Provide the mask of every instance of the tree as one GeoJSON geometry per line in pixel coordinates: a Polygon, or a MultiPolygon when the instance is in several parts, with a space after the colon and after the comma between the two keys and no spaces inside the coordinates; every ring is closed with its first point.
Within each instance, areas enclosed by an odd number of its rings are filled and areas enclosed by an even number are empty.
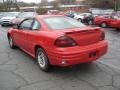
{"type": "Polygon", "coordinates": [[[53,9],[59,10],[59,1],[57,0],[50,3],[53,5],[53,9]]]}
{"type": "Polygon", "coordinates": [[[41,15],[47,13],[47,10],[42,2],[41,4],[40,2],[39,6],[40,7],[36,10],[39,15],[41,15]]]}
{"type": "Polygon", "coordinates": [[[19,8],[17,0],[14,0],[16,11],[20,11],[20,8],[19,8]]]}
{"type": "Polygon", "coordinates": [[[3,3],[0,3],[0,11],[5,11],[5,8],[3,3]]]}
{"type": "Polygon", "coordinates": [[[57,0],[62,4],[71,4],[77,1],[75,0],[57,0]]]}
{"type": "Polygon", "coordinates": [[[115,4],[114,0],[85,0],[85,2],[83,3],[91,5],[92,7],[99,8],[107,9],[108,8],[114,8],[115,6],[114,2],[115,4]]]}

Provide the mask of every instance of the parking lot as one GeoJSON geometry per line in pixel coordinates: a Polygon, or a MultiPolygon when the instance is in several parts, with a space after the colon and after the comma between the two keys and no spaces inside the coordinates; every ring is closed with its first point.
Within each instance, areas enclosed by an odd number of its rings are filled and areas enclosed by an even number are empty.
{"type": "Polygon", "coordinates": [[[8,27],[0,27],[0,90],[120,90],[120,43],[120,31],[116,31],[115,29],[102,29],[104,30],[106,34],[106,38],[109,42],[109,50],[107,54],[96,62],[95,62],[91,64],[83,64],[73,67],[67,68],[53,67],[50,71],[46,73],[41,71],[36,63],[33,58],[26,54],[22,51],[18,49],[13,50],[9,48],[8,42],[7,40],[6,33],[8,29],[8,27]]]}

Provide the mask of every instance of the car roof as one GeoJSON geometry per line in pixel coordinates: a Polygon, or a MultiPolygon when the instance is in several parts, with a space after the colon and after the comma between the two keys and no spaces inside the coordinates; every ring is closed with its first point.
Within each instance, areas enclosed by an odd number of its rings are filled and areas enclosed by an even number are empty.
{"type": "Polygon", "coordinates": [[[65,15],[37,15],[34,17],[38,18],[42,18],[43,20],[43,18],[56,17],[61,17],[65,15]]]}

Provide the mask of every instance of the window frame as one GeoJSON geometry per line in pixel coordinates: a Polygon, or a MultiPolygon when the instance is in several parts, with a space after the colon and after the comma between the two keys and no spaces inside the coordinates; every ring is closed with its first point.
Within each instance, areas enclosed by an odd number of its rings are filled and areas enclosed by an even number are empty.
{"type": "Polygon", "coordinates": [[[33,22],[31,28],[32,31],[36,31],[40,30],[41,26],[40,22],[35,18],[33,18],[33,22]],[[37,29],[32,29],[35,22],[36,21],[37,21],[39,25],[39,28],[37,29]]]}
{"type": "Polygon", "coordinates": [[[31,30],[32,28],[33,22],[34,22],[33,18],[28,18],[24,19],[18,26],[18,29],[21,30],[31,30]],[[21,24],[25,21],[27,21],[28,20],[32,20],[31,27],[29,27],[29,29],[20,28],[21,24]]]}

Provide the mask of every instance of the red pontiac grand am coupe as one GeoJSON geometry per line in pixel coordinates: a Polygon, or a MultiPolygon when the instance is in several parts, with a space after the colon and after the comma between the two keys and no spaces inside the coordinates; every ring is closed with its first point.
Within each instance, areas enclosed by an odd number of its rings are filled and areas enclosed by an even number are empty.
{"type": "Polygon", "coordinates": [[[115,19],[110,22],[110,26],[113,28],[115,28],[119,30],[120,28],[120,17],[119,17],[115,19]]]}
{"type": "Polygon", "coordinates": [[[40,67],[43,71],[47,71],[51,64],[52,65],[62,66],[64,67],[78,64],[83,63],[88,63],[94,61],[104,55],[107,51],[108,44],[106,40],[105,39],[105,35],[103,31],[98,28],[88,27],[79,22],[78,21],[68,17],[60,15],[45,15],[41,16],[37,16],[33,18],[28,18],[24,20],[19,24],[8,30],[8,34],[7,34],[9,42],[11,48],[13,48],[16,46],[18,47],[33,57],[37,60],[40,67]]]}
{"type": "Polygon", "coordinates": [[[111,26],[110,22],[115,20],[114,19],[111,15],[104,15],[102,16],[98,16],[94,18],[94,23],[95,25],[99,25],[104,28],[109,27],[111,27],[110,24],[111,26]]]}

